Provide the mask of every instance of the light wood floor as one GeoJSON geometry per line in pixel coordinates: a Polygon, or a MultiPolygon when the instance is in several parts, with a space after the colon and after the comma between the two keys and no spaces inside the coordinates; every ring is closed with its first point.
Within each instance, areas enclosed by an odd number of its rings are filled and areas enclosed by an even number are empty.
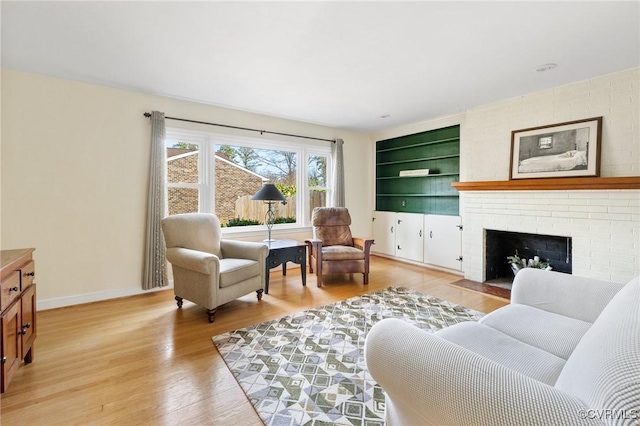
{"type": "Polygon", "coordinates": [[[253,293],[219,308],[214,324],[208,323],[204,309],[186,301],[182,310],[176,308],[171,290],[112,300],[39,312],[34,362],[19,369],[7,392],[0,397],[1,425],[72,425],[77,424],[176,425],[180,424],[253,425],[262,423],[211,342],[212,336],[235,329],[390,286],[405,286],[485,313],[507,304],[505,300],[448,285],[462,277],[373,256],[369,286],[362,286],[362,275],[326,277],[322,288],[317,288],[314,274],[307,274],[307,286],[302,288],[299,269],[291,269],[284,278],[278,268],[271,272],[270,293],[259,303],[253,293]]]}

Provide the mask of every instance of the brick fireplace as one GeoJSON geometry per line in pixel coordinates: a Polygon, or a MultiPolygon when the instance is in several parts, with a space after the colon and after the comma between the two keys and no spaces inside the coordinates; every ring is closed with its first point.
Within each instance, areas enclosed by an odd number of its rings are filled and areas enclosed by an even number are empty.
{"type": "Polygon", "coordinates": [[[536,258],[550,265],[554,271],[572,273],[572,238],[564,236],[555,236],[516,232],[492,230],[485,230],[485,282],[500,281],[511,281],[514,275],[507,260],[508,256],[516,255],[523,259],[532,259],[536,258]]]}
{"type": "Polygon", "coordinates": [[[476,191],[462,189],[461,194],[461,213],[463,225],[463,267],[465,278],[483,283],[487,276],[487,265],[486,230],[515,232],[559,237],[566,243],[566,238],[571,238],[571,272],[576,275],[624,283],[640,273],[640,190],[508,190],[492,191],[486,190],[476,191]]]}

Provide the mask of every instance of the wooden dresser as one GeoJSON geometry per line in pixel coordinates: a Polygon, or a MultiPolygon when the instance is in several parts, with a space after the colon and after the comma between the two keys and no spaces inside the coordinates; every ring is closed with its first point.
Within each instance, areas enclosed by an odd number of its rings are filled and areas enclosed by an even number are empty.
{"type": "Polygon", "coordinates": [[[35,249],[27,248],[28,249],[5,250],[0,251],[0,261],[1,265],[0,276],[0,305],[1,351],[0,355],[1,363],[0,392],[5,392],[13,376],[24,360],[25,363],[32,363],[34,354],[33,345],[36,335],[36,286],[34,281],[35,271],[32,254],[35,249]]]}

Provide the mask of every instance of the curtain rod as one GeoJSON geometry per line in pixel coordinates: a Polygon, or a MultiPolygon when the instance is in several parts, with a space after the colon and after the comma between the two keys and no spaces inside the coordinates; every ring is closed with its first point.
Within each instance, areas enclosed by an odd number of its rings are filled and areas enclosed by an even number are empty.
{"type": "MultiPolygon", "coordinates": [[[[271,134],[276,135],[293,137],[316,140],[325,141],[335,143],[335,140],[292,134],[269,131],[243,127],[234,126],[222,124],[186,119],[166,116],[165,119],[192,123],[209,125],[228,128],[258,132],[261,134],[271,134]]],[[[152,117],[150,112],[145,112],[143,115],[148,118],[152,117]]]]}

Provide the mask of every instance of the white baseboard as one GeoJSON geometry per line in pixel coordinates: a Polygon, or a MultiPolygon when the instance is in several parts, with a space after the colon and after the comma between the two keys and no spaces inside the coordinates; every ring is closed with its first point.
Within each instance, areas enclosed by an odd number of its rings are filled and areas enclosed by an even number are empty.
{"type": "Polygon", "coordinates": [[[422,267],[450,273],[455,275],[464,276],[464,271],[451,269],[435,265],[425,263],[411,260],[376,252],[371,252],[371,254],[376,256],[393,260],[400,262],[422,267]]]}
{"type": "MultiPolygon", "coordinates": [[[[57,298],[38,300],[36,309],[39,311],[64,307],[100,301],[117,298],[131,296],[146,293],[153,291],[159,291],[173,288],[173,283],[170,279],[169,286],[157,288],[150,290],[143,290],[140,288],[128,288],[91,293],[57,298]]],[[[300,268],[300,265],[289,262],[287,264],[287,270],[292,269],[300,268]]],[[[280,265],[271,271],[282,270],[280,265]]]]}
{"type": "Polygon", "coordinates": [[[38,300],[36,304],[37,311],[59,308],[69,306],[94,302],[117,298],[131,296],[156,291],[160,291],[173,288],[172,281],[169,286],[157,288],[149,290],[144,290],[140,287],[136,288],[127,288],[114,290],[110,290],[92,293],[63,297],[42,300],[38,300]]]}

